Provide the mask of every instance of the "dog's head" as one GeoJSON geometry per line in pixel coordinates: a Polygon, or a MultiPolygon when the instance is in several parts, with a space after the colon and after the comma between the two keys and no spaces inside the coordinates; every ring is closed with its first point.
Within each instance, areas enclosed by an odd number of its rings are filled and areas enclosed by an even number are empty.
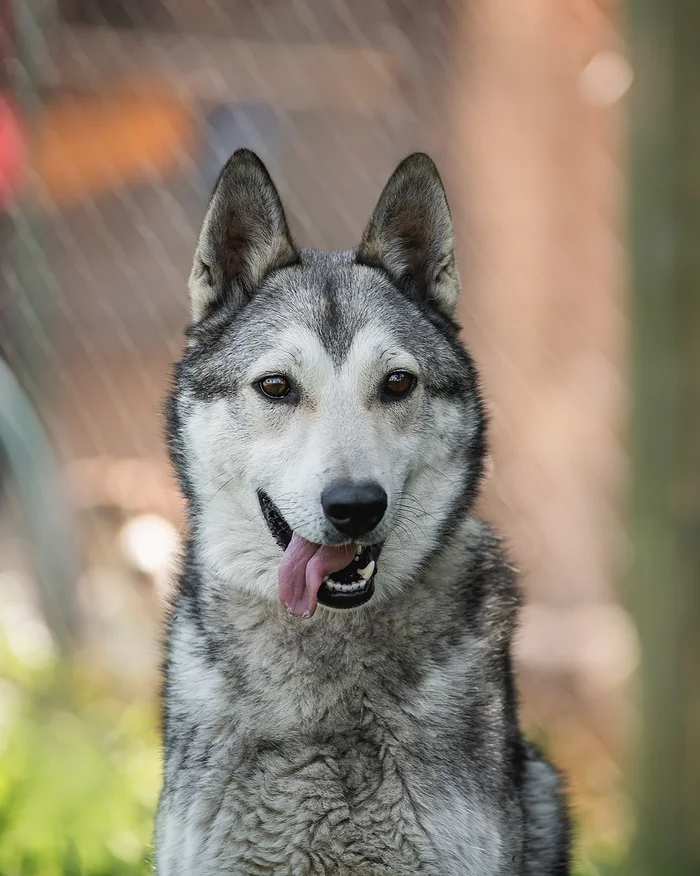
{"type": "Polygon", "coordinates": [[[474,365],[459,341],[453,317],[459,291],[452,222],[443,186],[432,160],[418,153],[402,162],[389,180],[357,249],[340,254],[298,250],[290,234],[279,196],[264,166],[254,154],[244,149],[233,154],[219,176],[203,224],[190,279],[192,317],[187,351],[176,372],[176,384],[169,408],[170,450],[189,502],[199,558],[219,579],[265,598],[278,598],[293,615],[311,616],[318,602],[338,609],[400,596],[471,507],[483,463],[484,425],[474,365]]]}

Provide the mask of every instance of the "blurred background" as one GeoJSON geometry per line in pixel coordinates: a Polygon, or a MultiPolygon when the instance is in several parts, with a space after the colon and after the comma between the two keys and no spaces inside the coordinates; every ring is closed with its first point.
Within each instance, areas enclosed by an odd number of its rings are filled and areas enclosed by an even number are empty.
{"type": "Polygon", "coordinates": [[[459,316],[490,400],[492,463],[481,508],[505,534],[528,597],[517,645],[524,722],[568,775],[576,823],[577,874],[700,874],[698,764],[700,702],[697,544],[700,533],[697,426],[700,331],[694,232],[700,139],[675,97],[697,95],[699,14],[677,0],[636,0],[624,22],[622,3],[609,0],[1,0],[0,19],[0,876],[146,873],[160,771],[157,700],[163,612],[173,578],[183,508],[163,452],[161,404],[187,319],[186,279],[208,193],[230,151],[244,145],[261,153],[277,181],[298,241],[324,249],[354,246],[390,171],[411,150],[429,151],[441,169],[455,217],[464,290],[459,316]]]}

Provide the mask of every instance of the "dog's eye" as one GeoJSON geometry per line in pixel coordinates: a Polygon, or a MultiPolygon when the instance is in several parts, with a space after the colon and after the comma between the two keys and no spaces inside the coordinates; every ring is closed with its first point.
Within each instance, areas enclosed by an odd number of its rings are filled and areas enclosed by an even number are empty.
{"type": "Polygon", "coordinates": [[[385,398],[394,399],[407,396],[414,388],[417,382],[417,378],[413,374],[403,371],[397,371],[388,375],[383,384],[382,392],[385,398]]]}
{"type": "Polygon", "coordinates": [[[262,394],[271,399],[281,399],[290,395],[292,388],[287,378],[282,375],[270,375],[258,381],[257,385],[262,394]]]}

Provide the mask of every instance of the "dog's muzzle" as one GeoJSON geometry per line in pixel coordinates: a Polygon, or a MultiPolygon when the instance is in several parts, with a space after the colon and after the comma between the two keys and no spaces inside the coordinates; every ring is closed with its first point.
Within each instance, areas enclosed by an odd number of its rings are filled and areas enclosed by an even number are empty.
{"type": "MultiPolygon", "coordinates": [[[[374,594],[374,582],[377,570],[377,562],[384,544],[363,545],[357,543],[354,557],[346,567],[325,577],[318,591],[317,597],[320,603],[329,607],[339,609],[358,607],[368,602],[374,594]]],[[[293,531],[278,508],[264,491],[258,491],[258,498],[263,516],[273,537],[282,550],[286,550],[292,539],[293,531]]]]}

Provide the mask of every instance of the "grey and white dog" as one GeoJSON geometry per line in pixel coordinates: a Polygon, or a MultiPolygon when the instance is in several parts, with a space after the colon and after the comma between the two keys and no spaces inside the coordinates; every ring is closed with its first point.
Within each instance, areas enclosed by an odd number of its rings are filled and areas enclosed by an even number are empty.
{"type": "Polygon", "coordinates": [[[249,874],[355,876],[551,876],[569,873],[569,829],[559,776],[520,734],[510,641],[520,602],[518,587],[496,536],[472,514],[485,452],[484,417],[475,366],[460,342],[454,316],[459,290],[451,215],[437,169],[427,156],[417,153],[401,163],[386,186],[357,250],[335,254],[296,248],[276,190],[259,158],[243,150],[234,153],[219,176],[204,220],[190,279],[192,321],[168,406],[168,442],[188,508],[189,540],[169,627],[165,690],[165,770],[155,835],[157,873],[166,876],[249,874]]]}

